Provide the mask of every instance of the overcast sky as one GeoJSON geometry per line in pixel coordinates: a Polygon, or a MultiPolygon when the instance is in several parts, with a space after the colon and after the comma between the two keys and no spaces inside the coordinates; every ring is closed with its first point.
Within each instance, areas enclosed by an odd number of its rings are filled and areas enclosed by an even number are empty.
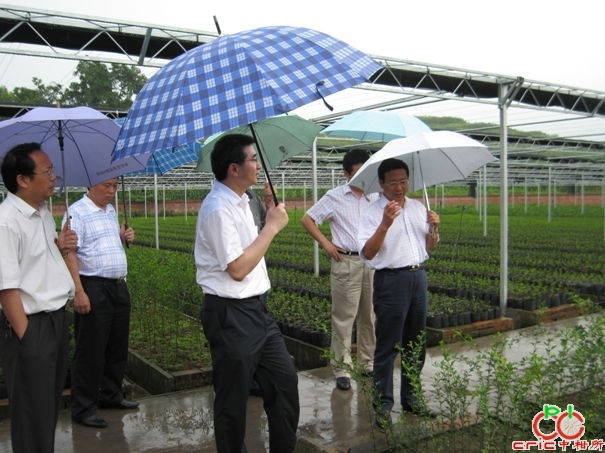
{"type": "MultiPolygon", "coordinates": [[[[605,1],[579,0],[563,4],[532,0],[509,0],[503,3],[484,0],[457,0],[363,2],[354,7],[354,2],[330,0],[281,1],[271,0],[227,0],[215,1],[173,0],[162,2],[134,0],[107,0],[95,1],[69,0],[18,0],[19,7],[31,7],[80,15],[97,16],[114,20],[141,22],[173,27],[193,28],[206,31],[216,31],[212,17],[216,14],[224,34],[270,25],[304,26],[332,35],[370,54],[513,76],[563,85],[605,91],[605,62],[601,29],[596,25],[605,11],[605,1]]],[[[68,85],[76,63],[0,54],[0,84],[11,89],[16,86],[30,86],[32,77],[39,77],[46,83],[55,82],[68,85]]]]}

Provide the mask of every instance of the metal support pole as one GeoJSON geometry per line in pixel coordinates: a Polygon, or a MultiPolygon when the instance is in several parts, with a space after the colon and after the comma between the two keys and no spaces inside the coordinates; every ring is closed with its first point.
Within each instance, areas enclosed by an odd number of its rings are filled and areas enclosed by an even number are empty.
{"type": "Polygon", "coordinates": [[[303,181],[303,213],[306,213],[307,208],[306,207],[306,181],[303,181]]]}
{"type": "Polygon", "coordinates": [[[185,221],[187,221],[188,212],[187,201],[187,183],[185,180],[184,191],[184,203],[185,217],[185,221]]]}
{"type": "Polygon", "coordinates": [[[515,204],[515,185],[513,181],[511,184],[512,194],[511,199],[511,203],[513,207],[515,204]]]}
{"type": "Polygon", "coordinates": [[[557,191],[556,180],[553,180],[553,207],[557,208],[557,191]]]}
{"type": "MultiPolygon", "coordinates": [[[[506,313],[508,289],[508,201],[506,196],[500,198],[500,304],[502,315],[506,313]]],[[[500,180],[501,194],[505,194],[508,186],[507,151],[508,136],[507,125],[507,104],[509,91],[512,87],[501,84],[499,88],[500,129],[500,180]]]]}
{"type": "Polygon", "coordinates": [[[147,218],[147,188],[145,185],[144,190],[144,217],[147,218]]]}
{"type": "Polygon", "coordinates": [[[163,196],[163,220],[165,220],[166,216],[166,200],[165,189],[165,185],[162,186],[163,196]]]}
{"type": "Polygon", "coordinates": [[[479,216],[479,221],[483,220],[482,219],[482,194],[481,196],[482,190],[481,191],[482,185],[482,181],[481,177],[482,171],[480,168],[478,177],[475,202],[477,212],[478,210],[479,216]]]}
{"type": "Polygon", "coordinates": [[[539,208],[541,200],[540,197],[540,184],[538,181],[537,186],[537,190],[538,188],[537,193],[538,191],[537,200],[537,205],[539,208]]]}
{"type": "Polygon", "coordinates": [[[525,214],[527,214],[528,208],[528,191],[527,182],[527,178],[525,178],[525,192],[524,201],[525,207],[524,205],[525,210],[525,214]]]}
{"type": "Polygon", "coordinates": [[[286,204],[285,203],[285,172],[282,172],[281,177],[282,175],[282,203],[286,204]]]}
{"type": "Polygon", "coordinates": [[[132,211],[131,194],[131,189],[132,188],[128,187],[128,191],[129,211],[129,218],[133,217],[132,216],[132,211]]]}
{"type": "Polygon", "coordinates": [[[444,186],[444,184],[442,184],[441,187],[441,197],[442,201],[441,203],[442,211],[445,204],[444,186]]]}
{"type": "Polygon", "coordinates": [[[154,174],[154,207],[155,229],[155,237],[156,249],[160,250],[159,249],[159,225],[158,221],[159,215],[158,209],[157,188],[157,174],[154,174]]]}
{"type": "Polygon", "coordinates": [[[487,175],[486,168],[487,168],[484,164],[483,169],[483,214],[484,232],[484,236],[486,237],[488,233],[487,228],[488,223],[487,204],[487,175]]]}
{"type": "MultiPolygon", "coordinates": [[[[317,202],[317,148],[316,144],[317,142],[317,138],[315,138],[313,143],[312,152],[312,178],[313,188],[312,192],[313,202],[314,206],[317,202]]],[[[314,272],[316,277],[320,276],[319,275],[319,245],[317,241],[313,241],[314,247],[314,272]]]]}
{"type": "Polygon", "coordinates": [[[552,183],[551,179],[552,177],[551,169],[552,168],[548,167],[548,222],[549,224],[552,220],[552,204],[550,200],[550,187],[552,183]]]}
{"type": "Polygon", "coordinates": [[[584,207],[585,205],[584,200],[584,182],[583,173],[581,176],[581,213],[584,214],[584,207]]]}
{"type": "Polygon", "coordinates": [[[333,189],[335,186],[335,174],[334,169],[331,169],[331,179],[332,183],[331,184],[333,189]]]}
{"type": "Polygon", "coordinates": [[[574,183],[574,206],[577,206],[577,183],[574,183]]]}

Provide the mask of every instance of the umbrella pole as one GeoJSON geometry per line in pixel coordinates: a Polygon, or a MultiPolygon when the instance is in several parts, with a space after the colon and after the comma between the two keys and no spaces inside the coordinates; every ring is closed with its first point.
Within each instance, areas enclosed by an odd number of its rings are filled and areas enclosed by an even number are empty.
{"type": "Polygon", "coordinates": [[[68,204],[69,205],[67,194],[67,186],[65,169],[64,146],[64,139],[62,127],[62,120],[58,120],[58,138],[61,155],[61,161],[63,177],[63,189],[66,195],[65,199],[66,205],[66,216],[69,220],[68,208],[69,210],[68,204]]]}
{"type": "Polygon", "coordinates": [[[271,182],[267,166],[263,155],[262,148],[259,141],[253,126],[252,123],[249,124],[253,137],[258,149],[258,153],[261,159],[261,164],[262,166],[273,197],[275,206],[279,204],[273,185],[271,182]]]}
{"type": "Polygon", "coordinates": [[[425,201],[427,209],[428,210],[430,211],[430,204],[428,195],[425,183],[424,184],[424,180],[423,183],[423,189],[425,201]]]}
{"type": "MultiPolygon", "coordinates": [[[[122,194],[123,209],[124,213],[125,225],[125,229],[128,229],[128,223],[126,205],[125,194],[125,190],[124,177],[122,174],[121,178],[122,194]]],[[[126,247],[129,248],[129,244],[128,240],[124,237],[126,247]]]]}
{"type": "Polygon", "coordinates": [[[425,201],[427,209],[428,210],[430,211],[430,204],[426,187],[424,180],[423,175],[419,153],[420,152],[416,152],[416,154],[418,158],[418,165],[422,182],[423,184],[423,189],[425,201]]]}

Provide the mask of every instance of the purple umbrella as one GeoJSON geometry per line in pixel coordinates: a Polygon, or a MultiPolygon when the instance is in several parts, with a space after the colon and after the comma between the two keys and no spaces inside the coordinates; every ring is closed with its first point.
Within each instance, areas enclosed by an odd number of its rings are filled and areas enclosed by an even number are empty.
{"type": "Polygon", "coordinates": [[[20,143],[39,142],[43,151],[50,156],[51,162],[62,163],[56,172],[64,187],[90,187],[106,180],[128,173],[145,169],[149,155],[128,158],[112,164],[112,152],[121,128],[102,113],[87,107],[59,108],[37,107],[19,117],[0,122],[0,159],[12,148],[20,143]]]}

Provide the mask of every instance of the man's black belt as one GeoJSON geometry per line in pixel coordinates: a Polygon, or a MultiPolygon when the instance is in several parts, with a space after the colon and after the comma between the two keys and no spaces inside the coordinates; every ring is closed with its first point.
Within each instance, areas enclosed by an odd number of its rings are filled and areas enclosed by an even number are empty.
{"type": "Polygon", "coordinates": [[[358,256],[359,254],[359,252],[355,251],[342,251],[338,250],[338,253],[349,256],[358,256]]]}
{"type": "Polygon", "coordinates": [[[101,282],[108,284],[117,285],[121,284],[125,282],[125,277],[115,278],[107,278],[96,276],[90,276],[83,275],[79,276],[81,277],[101,282]]]}
{"type": "Polygon", "coordinates": [[[394,272],[394,273],[407,271],[414,272],[425,268],[422,264],[418,264],[420,265],[413,265],[397,268],[388,268],[378,269],[374,272],[394,272]]]}

